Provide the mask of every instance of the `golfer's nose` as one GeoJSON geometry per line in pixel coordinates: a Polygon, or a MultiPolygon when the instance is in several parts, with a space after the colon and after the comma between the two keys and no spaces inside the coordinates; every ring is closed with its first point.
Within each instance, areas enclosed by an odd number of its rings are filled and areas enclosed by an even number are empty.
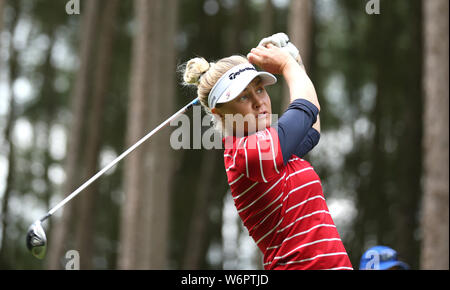
{"type": "Polygon", "coordinates": [[[255,95],[257,94],[252,94],[253,108],[255,109],[259,109],[263,104],[263,99],[261,98],[257,98],[259,97],[255,95]]]}

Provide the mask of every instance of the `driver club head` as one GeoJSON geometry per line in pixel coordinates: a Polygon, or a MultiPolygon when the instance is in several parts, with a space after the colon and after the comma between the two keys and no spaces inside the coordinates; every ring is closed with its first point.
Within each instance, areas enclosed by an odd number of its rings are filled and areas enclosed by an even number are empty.
{"type": "Polygon", "coordinates": [[[34,256],[40,259],[43,259],[46,253],[47,241],[45,233],[40,220],[37,220],[29,227],[26,238],[26,245],[27,247],[34,256]]]}

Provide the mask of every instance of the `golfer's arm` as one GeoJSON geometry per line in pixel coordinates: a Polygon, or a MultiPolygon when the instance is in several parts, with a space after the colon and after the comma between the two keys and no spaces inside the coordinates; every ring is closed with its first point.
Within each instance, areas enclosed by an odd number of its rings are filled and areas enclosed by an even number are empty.
{"type": "Polygon", "coordinates": [[[308,76],[305,70],[303,65],[299,65],[292,57],[288,62],[283,69],[283,75],[288,85],[290,93],[290,103],[297,99],[302,98],[307,100],[314,104],[320,112],[320,106],[314,86],[312,82],[308,76]]]}
{"type": "MultiPolygon", "coordinates": [[[[286,81],[289,88],[290,96],[290,103],[297,99],[305,99],[309,101],[316,106],[320,113],[320,105],[317,96],[316,91],[312,82],[308,76],[303,65],[299,63],[292,58],[285,66],[283,70],[283,75],[286,81]]],[[[320,133],[320,119],[318,114],[317,116],[317,121],[311,126],[320,133]]]]}

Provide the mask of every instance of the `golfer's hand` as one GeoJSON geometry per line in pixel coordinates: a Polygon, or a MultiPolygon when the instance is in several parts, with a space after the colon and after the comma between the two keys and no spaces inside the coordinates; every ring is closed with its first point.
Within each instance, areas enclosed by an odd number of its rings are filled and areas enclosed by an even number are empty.
{"type": "Polygon", "coordinates": [[[281,48],[277,47],[270,43],[265,46],[260,46],[253,48],[247,56],[249,62],[260,67],[261,68],[266,71],[273,74],[282,74],[289,66],[294,65],[298,65],[294,58],[292,58],[290,54],[281,48]]]}
{"type": "Polygon", "coordinates": [[[266,46],[270,43],[280,48],[285,51],[286,51],[295,59],[300,63],[301,63],[301,58],[299,52],[299,51],[295,45],[289,41],[289,37],[284,33],[276,33],[269,37],[263,38],[258,45],[259,46],[263,46],[268,47],[266,46]]]}

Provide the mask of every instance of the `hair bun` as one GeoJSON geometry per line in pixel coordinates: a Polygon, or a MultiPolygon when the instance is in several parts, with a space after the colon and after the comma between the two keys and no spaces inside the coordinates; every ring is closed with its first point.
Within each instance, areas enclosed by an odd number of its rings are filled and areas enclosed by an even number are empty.
{"type": "Polygon", "coordinates": [[[192,85],[198,85],[200,77],[207,71],[208,71],[210,67],[210,63],[203,58],[199,57],[192,59],[187,62],[183,76],[183,81],[184,79],[185,84],[192,85]]]}

